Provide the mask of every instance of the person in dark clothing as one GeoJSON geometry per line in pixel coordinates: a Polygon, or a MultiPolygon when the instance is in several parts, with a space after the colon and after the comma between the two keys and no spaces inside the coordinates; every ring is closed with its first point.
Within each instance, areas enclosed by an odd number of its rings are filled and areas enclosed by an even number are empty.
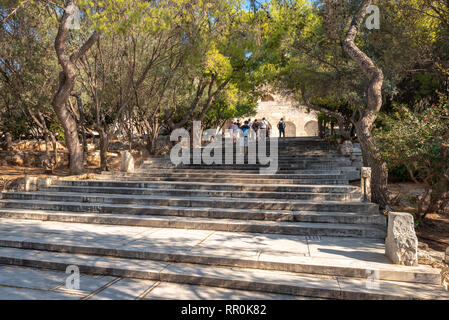
{"type": "Polygon", "coordinates": [[[259,133],[260,125],[259,121],[256,119],[253,124],[252,127],[253,131],[254,130],[256,138],[257,137],[259,137],[259,133]]]}
{"type": "Polygon", "coordinates": [[[278,124],[279,136],[281,139],[283,135],[284,139],[285,137],[285,135],[286,125],[282,118],[278,124]]]}
{"type": "Polygon", "coordinates": [[[249,122],[247,121],[245,121],[244,125],[241,126],[241,130],[243,137],[244,154],[247,155],[248,153],[248,146],[249,132],[251,128],[250,129],[249,122]]]}

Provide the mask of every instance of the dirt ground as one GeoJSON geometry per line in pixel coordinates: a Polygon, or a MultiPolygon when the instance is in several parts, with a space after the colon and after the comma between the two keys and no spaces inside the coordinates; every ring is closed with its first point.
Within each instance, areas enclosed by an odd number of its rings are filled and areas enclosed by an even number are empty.
{"type": "MultiPolygon", "coordinates": [[[[59,168],[54,170],[52,175],[45,172],[45,169],[41,168],[27,168],[15,166],[0,166],[0,193],[4,187],[7,182],[24,176],[27,169],[27,176],[44,178],[53,176],[54,177],[63,177],[70,176],[69,168],[59,168]]],[[[120,171],[121,162],[121,158],[116,158],[114,159],[109,159],[108,164],[111,171],[120,171]]],[[[96,166],[91,166],[87,165],[85,171],[86,174],[101,174],[101,170],[96,166]]],[[[135,159],[136,165],[140,165],[141,159],[135,159]]]]}
{"type": "MultiPolygon", "coordinates": [[[[419,241],[427,244],[433,250],[444,252],[449,245],[449,211],[442,214],[429,214],[420,226],[418,226],[416,230],[419,241]]],[[[399,196],[394,205],[393,203],[393,208],[395,211],[408,212],[413,213],[414,209],[410,202],[409,197],[412,197],[417,194],[421,193],[423,189],[422,186],[412,183],[397,183],[389,185],[389,189],[393,196],[393,198],[399,196]]]]}

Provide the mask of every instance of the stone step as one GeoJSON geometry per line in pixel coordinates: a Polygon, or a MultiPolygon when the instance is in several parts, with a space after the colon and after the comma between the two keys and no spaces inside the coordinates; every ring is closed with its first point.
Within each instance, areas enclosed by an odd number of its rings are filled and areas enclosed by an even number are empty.
{"type": "MultiPolygon", "coordinates": [[[[326,163],[328,162],[335,161],[339,162],[346,163],[350,162],[350,158],[345,156],[338,155],[324,156],[320,155],[312,156],[304,156],[300,155],[296,156],[280,155],[274,156],[269,158],[278,160],[278,162],[283,163],[283,162],[292,163],[299,162],[314,161],[326,163]]],[[[254,161],[259,159],[259,156],[256,154],[245,155],[244,157],[240,155],[237,158],[236,154],[228,157],[227,155],[223,153],[221,158],[223,162],[227,159],[232,159],[235,163],[236,159],[243,159],[247,164],[248,158],[254,161]]],[[[143,161],[142,165],[150,165],[171,162],[171,159],[164,159],[164,161],[153,161],[152,159],[148,159],[143,161]]],[[[193,157],[189,158],[193,160],[193,157]]]]}
{"type": "MultiPolygon", "coordinates": [[[[349,185],[349,180],[342,177],[344,179],[316,179],[312,178],[308,179],[266,179],[260,178],[256,179],[244,180],[237,177],[235,178],[231,176],[222,178],[206,177],[208,176],[200,177],[196,176],[186,177],[178,176],[180,177],[153,177],[149,176],[146,181],[157,181],[174,182],[178,181],[201,182],[212,182],[225,184],[232,183],[237,183],[256,184],[260,185],[271,184],[299,185],[303,184],[308,185],[349,185]]],[[[115,172],[102,175],[99,179],[104,179],[111,180],[118,179],[122,181],[145,181],[145,176],[138,173],[119,173],[115,172]]]]}
{"type": "MultiPolygon", "coordinates": [[[[341,179],[345,180],[343,174],[260,174],[242,173],[240,174],[231,175],[235,179],[249,179],[254,180],[261,179],[279,179],[302,180],[337,180],[341,179]]],[[[160,172],[156,172],[152,173],[145,170],[140,170],[135,173],[140,177],[148,179],[155,178],[181,178],[186,179],[202,177],[223,179],[224,178],[229,178],[230,174],[226,172],[206,173],[201,171],[191,172],[166,172],[168,173],[160,172]]],[[[120,177],[121,173],[112,173],[120,177]]],[[[109,172],[104,172],[104,175],[112,174],[109,172]]]]}
{"type": "MultiPolygon", "coordinates": [[[[335,150],[337,148],[331,145],[326,141],[313,141],[308,142],[300,141],[285,141],[281,139],[277,139],[273,140],[278,143],[277,144],[287,148],[303,147],[320,149],[318,148],[327,148],[335,150]]],[[[256,141],[251,139],[250,141],[254,143],[257,146],[270,145],[271,143],[270,139],[256,141]]],[[[245,137],[242,136],[238,138],[238,142],[228,143],[235,147],[240,145],[240,141],[245,137]]],[[[219,140],[214,141],[219,145],[225,145],[227,140],[223,139],[221,141],[221,144],[219,140]]],[[[204,145],[201,147],[196,147],[191,149],[201,149],[206,147],[210,145],[204,145]]]]}
{"type": "Polygon", "coordinates": [[[165,216],[139,216],[122,214],[114,215],[100,215],[81,213],[51,213],[15,211],[10,210],[6,211],[0,209],[0,216],[11,218],[79,223],[111,225],[132,226],[159,228],[167,228],[197,230],[209,230],[231,232],[257,233],[286,235],[309,236],[346,237],[362,238],[385,239],[385,227],[377,225],[338,224],[324,223],[289,222],[279,221],[267,221],[201,218],[165,216]]]}
{"type": "MultiPolygon", "coordinates": [[[[142,172],[150,174],[158,173],[181,173],[188,174],[192,173],[215,174],[224,174],[222,170],[210,170],[204,169],[200,170],[192,169],[185,169],[173,167],[171,168],[146,167],[144,166],[134,171],[140,173],[142,172]]],[[[339,175],[343,174],[344,170],[336,169],[332,170],[282,170],[275,174],[281,174],[288,175],[292,174],[305,175],[339,175]]],[[[226,170],[225,172],[228,174],[233,174],[237,175],[242,174],[262,175],[259,170],[226,170]]],[[[111,172],[103,172],[104,175],[111,172]]],[[[356,171],[355,167],[353,171],[356,171]]]]}
{"type": "Polygon", "coordinates": [[[245,181],[240,181],[240,184],[203,183],[186,182],[182,181],[176,182],[165,182],[131,181],[103,180],[58,180],[54,182],[54,186],[78,186],[101,187],[134,188],[170,189],[193,190],[220,190],[227,191],[282,192],[325,193],[351,193],[360,194],[361,192],[359,187],[344,185],[285,185],[269,184],[263,185],[249,184],[245,181]]]}
{"type": "MultiPolygon", "coordinates": [[[[45,224],[53,233],[58,234],[57,240],[50,236],[40,236],[35,233],[27,232],[12,236],[0,234],[0,247],[78,254],[85,254],[121,258],[198,264],[205,265],[246,268],[320,275],[352,277],[367,277],[369,270],[378,270],[378,280],[385,280],[427,284],[440,284],[441,277],[438,271],[429,266],[407,267],[394,265],[385,257],[380,255],[372,261],[361,263],[365,256],[351,258],[346,261],[315,255],[312,249],[312,255],[297,250],[310,250],[306,237],[258,234],[254,235],[265,244],[265,249],[260,250],[257,259],[252,253],[259,246],[250,244],[242,246],[241,240],[248,240],[252,235],[226,232],[216,233],[210,236],[198,246],[193,246],[184,240],[185,234],[180,230],[174,233],[172,229],[159,229],[145,228],[149,237],[139,238],[125,246],[116,243],[115,236],[100,229],[94,237],[83,240],[79,234],[83,227],[79,228],[83,224],[76,224],[58,223],[55,227],[50,219],[45,224]],[[297,248],[288,246],[272,251],[278,240],[288,244],[296,244],[297,248]],[[216,239],[227,239],[225,247],[214,248],[216,239]],[[165,241],[170,234],[172,250],[167,251],[166,247],[171,245],[165,241]],[[149,247],[144,244],[151,241],[153,246],[149,247]],[[78,234],[75,238],[71,234],[78,234]],[[211,241],[212,246],[207,244],[211,241]]],[[[337,238],[321,238],[320,241],[311,242],[314,249],[315,243],[321,243],[319,249],[326,250],[337,247],[339,243],[353,239],[337,238]]],[[[23,220],[15,222],[8,219],[4,219],[10,227],[23,228],[23,220]]],[[[363,248],[370,239],[361,239],[359,244],[354,244],[363,248]]],[[[38,231],[36,224],[30,227],[38,231]]],[[[143,229],[139,227],[138,234],[143,229]]]]}
{"type": "Polygon", "coordinates": [[[438,285],[428,285],[380,280],[376,282],[379,288],[368,288],[366,278],[352,278],[325,276],[253,269],[223,267],[178,263],[169,264],[165,262],[150,260],[126,259],[89,255],[52,252],[10,248],[0,248],[0,263],[65,271],[68,265],[76,265],[84,273],[125,277],[189,284],[221,287],[226,288],[320,298],[339,299],[449,299],[449,295],[438,285]]]}
{"type": "Polygon", "coordinates": [[[43,201],[92,203],[100,205],[108,203],[111,204],[132,204],[189,207],[206,207],[223,208],[246,209],[275,210],[310,211],[343,212],[348,212],[374,214],[378,213],[378,205],[370,203],[356,202],[323,201],[301,200],[261,199],[246,199],[242,198],[237,201],[234,199],[219,197],[188,197],[172,196],[168,197],[164,196],[141,196],[135,195],[131,197],[127,195],[121,195],[86,193],[50,192],[18,192],[14,193],[3,193],[3,199],[0,203],[4,203],[4,200],[43,201]]]}
{"type": "Polygon", "coordinates": [[[363,200],[361,194],[353,193],[307,193],[285,192],[261,192],[239,191],[200,190],[165,189],[149,188],[135,188],[99,187],[71,186],[53,186],[46,188],[40,188],[40,191],[49,192],[64,192],[87,193],[117,194],[140,195],[184,196],[195,197],[215,197],[238,198],[271,199],[315,200],[346,201],[359,201],[363,200]]]}
{"type": "MultiPolygon", "coordinates": [[[[233,159],[227,161],[223,158],[221,161],[217,161],[213,160],[213,162],[207,163],[204,161],[199,162],[195,162],[191,160],[185,164],[181,164],[177,166],[228,166],[240,166],[251,167],[255,168],[266,167],[268,163],[273,163],[276,161],[279,168],[302,170],[332,169],[336,170],[340,167],[349,167],[358,165],[358,163],[347,161],[320,161],[316,160],[304,161],[278,161],[274,158],[268,162],[262,163],[258,161],[254,162],[250,162],[246,159],[243,161],[237,162],[237,160],[233,159]]],[[[163,168],[170,168],[177,167],[173,164],[168,165],[142,164],[141,167],[145,169],[148,168],[158,167],[163,168]]],[[[231,170],[233,169],[229,168],[231,170]]]]}
{"type": "MultiPolygon", "coordinates": [[[[324,144],[318,145],[296,144],[291,144],[277,143],[278,150],[286,153],[289,151],[325,151],[336,152],[337,148],[324,144]]],[[[267,150],[271,150],[271,144],[268,140],[266,144],[259,144],[255,145],[257,151],[262,149],[262,151],[267,150]]],[[[205,146],[201,148],[184,148],[190,151],[197,150],[206,150],[206,152],[213,150],[214,146],[205,146]]],[[[233,150],[240,150],[244,147],[240,144],[243,139],[238,142],[237,146],[235,143],[232,147],[233,150]]],[[[227,144],[223,143],[216,145],[223,150],[225,150],[227,144]]],[[[254,148],[254,144],[250,147],[254,148]]],[[[228,148],[231,149],[231,144],[228,148]]]]}
{"type": "MultiPolygon", "coordinates": [[[[140,168],[135,170],[135,173],[146,173],[150,174],[157,173],[194,173],[215,174],[219,173],[223,174],[225,172],[230,175],[237,174],[261,174],[259,170],[223,170],[222,168],[218,168],[214,170],[210,170],[206,167],[202,169],[193,169],[185,168],[149,166],[141,166],[140,168]]],[[[277,171],[276,174],[287,175],[287,174],[312,175],[321,175],[325,174],[332,175],[340,175],[344,176],[344,179],[353,180],[360,180],[360,170],[356,167],[342,167],[338,168],[318,170],[300,170],[282,169],[277,171]]]]}
{"type": "MultiPolygon", "coordinates": [[[[319,169],[326,170],[324,169],[336,170],[340,167],[347,167],[351,166],[351,162],[342,162],[330,161],[325,163],[316,161],[300,163],[302,162],[277,162],[277,168],[281,169],[300,170],[315,169],[319,169]]],[[[246,162],[242,163],[233,162],[229,163],[224,161],[220,162],[206,163],[207,162],[195,163],[191,162],[186,164],[181,164],[177,167],[185,168],[210,167],[217,167],[222,166],[228,169],[233,166],[240,167],[252,168],[254,170],[263,167],[268,167],[267,164],[254,163],[250,163],[246,162]]],[[[141,167],[144,169],[150,167],[145,165],[141,167]]]]}
{"type": "Polygon", "coordinates": [[[251,209],[215,208],[207,208],[209,207],[198,208],[174,206],[140,205],[106,204],[99,205],[86,203],[71,202],[38,201],[31,203],[26,201],[12,200],[8,200],[1,203],[3,212],[21,212],[28,213],[37,209],[50,210],[57,212],[66,211],[66,213],[73,212],[81,212],[111,214],[126,214],[138,216],[172,216],[200,218],[221,219],[250,220],[277,221],[317,223],[380,225],[379,226],[386,227],[386,218],[379,214],[354,213],[350,212],[331,212],[267,210],[251,209]]]}
{"type": "MultiPolygon", "coordinates": [[[[211,165],[203,164],[196,165],[194,164],[189,164],[185,165],[181,163],[177,168],[198,169],[205,169],[212,170],[216,169],[227,170],[258,170],[262,168],[268,168],[270,165],[244,164],[209,164],[211,165]]],[[[312,169],[319,170],[317,169],[326,170],[336,170],[342,166],[336,163],[322,164],[309,163],[306,165],[296,164],[286,165],[278,165],[276,170],[308,170],[312,169]]],[[[345,167],[348,165],[344,165],[345,167]]]]}
{"type": "MultiPolygon", "coordinates": [[[[275,154],[277,155],[270,156],[270,158],[276,159],[280,162],[292,162],[315,161],[323,161],[321,162],[338,161],[345,162],[350,161],[350,157],[337,154],[315,155],[299,155],[279,154],[275,154]]],[[[253,159],[259,159],[259,154],[255,153],[251,153],[244,155],[240,152],[231,154],[233,155],[228,156],[224,151],[221,157],[223,160],[227,158],[232,159],[242,159],[248,160],[248,158],[253,159]]],[[[154,159],[147,159],[143,161],[143,164],[157,164],[169,162],[172,160],[168,159],[156,160],[154,159]]],[[[190,155],[191,159],[195,158],[190,155]]]]}
{"type": "MultiPolygon", "coordinates": [[[[344,155],[338,152],[315,153],[311,152],[295,155],[297,154],[290,154],[281,150],[277,153],[273,153],[273,156],[280,159],[293,160],[299,160],[322,159],[326,160],[333,159],[339,159],[343,160],[350,159],[350,155],[344,155]]],[[[243,149],[232,149],[232,155],[234,158],[238,155],[246,158],[249,156],[256,157],[260,156],[258,151],[255,152],[250,149],[245,156],[243,149]]],[[[144,159],[144,163],[162,163],[170,160],[170,155],[168,155],[167,158],[150,158],[144,159]]],[[[265,155],[270,155],[270,151],[268,148],[264,154],[261,149],[260,154],[265,155]]],[[[222,149],[222,155],[224,158],[227,154],[226,149],[222,149]]],[[[194,155],[193,151],[187,152],[190,156],[194,155]]],[[[201,151],[201,153],[198,152],[194,154],[203,154],[205,152],[201,151]]],[[[210,152],[214,155],[213,151],[210,152]]]]}

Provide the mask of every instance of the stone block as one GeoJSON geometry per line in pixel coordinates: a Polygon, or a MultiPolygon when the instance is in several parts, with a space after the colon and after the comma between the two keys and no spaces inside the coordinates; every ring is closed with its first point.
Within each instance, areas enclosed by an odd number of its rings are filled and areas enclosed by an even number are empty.
{"type": "Polygon", "coordinates": [[[361,191],[363,199],[368,202],[371,202],[372,197],[371,190],[371,168],[365,167],[364,166],[361,170],[361,191]]]}
{"type": "Polygon", "coordinates": [[[24,182],[24,191],[28,192],[33,191],[37,191],[38,189],[38,178],[36,177],[25,177],[24,182]]]}
{"type": "Polygon", "coordinates": [[[388,228],[385,246],[385,251],[386,255],[393,263],[401,265],[412,266],[418,265],[418,240],[415,232],[414,223],[414,219],[412,215],[408,213],[402,213],[390,212],[388,220],[388,228]]]}
{"type": "Polygon", "coordinates": [[[50,187],[53,183],[54,179],[52,178],[39,178],[37,184],[38,184],[38,188],[46,187],[50,187]]]}
{"type": "Polygon", "coordinates": [[[130,173],[134,172],[134,159],[130,152],[124,152],[123,154],[122,152],[121,165],[121,171],[130,173]]]}

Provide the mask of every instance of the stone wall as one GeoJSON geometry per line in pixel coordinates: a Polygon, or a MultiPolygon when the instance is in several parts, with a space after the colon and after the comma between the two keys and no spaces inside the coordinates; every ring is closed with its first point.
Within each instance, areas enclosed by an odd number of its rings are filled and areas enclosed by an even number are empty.
{"type": "Polygon", "coordinates": [[[279,95],[267,95],[259,104],[257,112],[257,115],[251,118],[252,120],[256,119],[261,120],[265,117],[271,124],[273,129],[272,132],[272,136],[278,136],[279,132],[278,133],[277,125],[281,118],[283,118],[287,125],[286,132],[286,136],[291,137],[298,136],[296,137],[309,136],[318,136],[318,125],[317,116],[315,112],[308,113],[305,107],[295,107],[295,103],[279,95]]]}

